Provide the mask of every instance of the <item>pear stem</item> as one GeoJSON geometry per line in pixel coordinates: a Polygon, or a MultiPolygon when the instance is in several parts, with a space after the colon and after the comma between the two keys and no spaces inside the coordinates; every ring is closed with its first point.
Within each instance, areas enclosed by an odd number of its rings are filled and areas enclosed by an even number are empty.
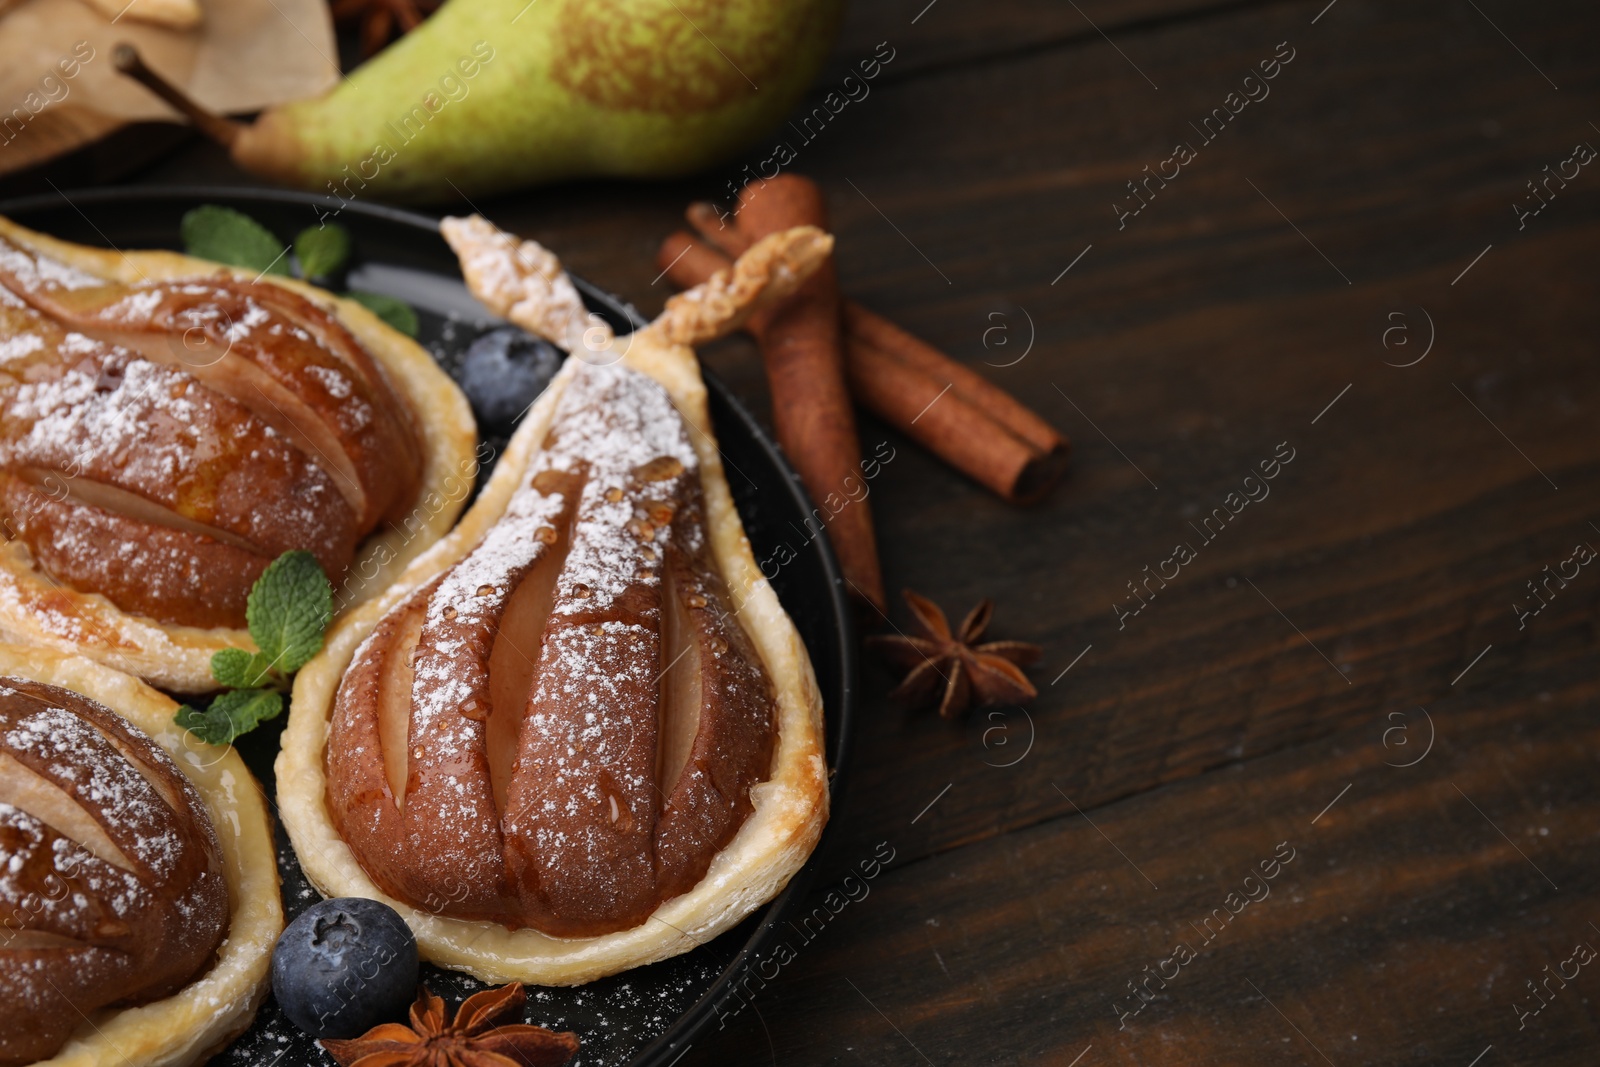
{"type": "Polygon", "coordinates": [[[125,42],[117,45],[113,53],[113,63],[119,71],[139,82],[188,118],[198,130],[223,147],[231,147],[243,129],[242,125],[203,107],[161,75],[146,65],[136,48],[131,44],[125,42]]]}

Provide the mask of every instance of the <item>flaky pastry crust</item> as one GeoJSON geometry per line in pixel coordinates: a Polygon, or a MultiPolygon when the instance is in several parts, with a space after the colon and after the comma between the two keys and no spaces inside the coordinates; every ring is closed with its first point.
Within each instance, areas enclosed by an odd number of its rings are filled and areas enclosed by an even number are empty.
{"type": "MultiPolygon", "coordinates": [[[[383,525],[363,542],[336,597],[336,607],[358,604],[378,594],[420,554],[448,531],[471,493],[476,471],[476,426],[465,398],[424,348],[386,325],[362,305],[300,282],[269,275],[259,280],[289,289],[332,313],[375,359],[414,414],[424,459],[416,505],[403,522],[383,525]]],[[[247,631],[222,627],[205,629],[166,623],[123,611],[102,595],[75,591],[41,573],[20,543],[0,539],[0,639],[83,654],[169,691],[192,694],[217,688],[210,671],[211,655],[225,646],[255,649],[247,631]]],[[[100,278],[125,283],[181,279],[225,273],[249,282],[255,274],[167,251],[118,252],[77,245],[28,230],[0,216],[0,237],[100,278]]]]}
{"type": "Polygon", "coordinates": [[[586,337],[596,349],[610,344],[614,333],[601,317],[589,315],[575,286],[555,255],[533,240],[515,240],[477,214],[466,218],[447,217],[441,221],[440,231],[460,259],[462,272],[472,292],[493,312],[570,352],[585,348],[586,337]]]}
{"type": "Polygon", "coordinates": [[[200,793],[220,841],[230,899],[229,929],[210,969],[172,996],[137,1007],[110,1011],[84,1023],[61,1050],[38,1067],[182,1067],[203,1061],[245,1031],[268,990],[271,951],[284,926],[271,824],[262,792],[235,750],[208,746],[174,724],[177,702],[131,676],[82,656],[0,643],[0,676],[20,677],[69,689],[94,699],[132,723],[164,749],[200,793]]]}
{"type": "MultiPolygon", "coordinates": [[[[574,355],[526,415],[481,495],[454,531],[417,560],[383,596],[364,604],[334,626],[323,652],[299,672],[277,766],[279,810],[307,877],[327,896],[357,895],[385,901],[408,919],[424,959],[490,980],[569,986],[680,954],[727,930],[775,895],[808,858],[827,818],[828,802],[822,703],[805,645],[755,561],[724,475],[696,355],[674,336],[709,337],[750,310],[718,301],[666,315],[658,323],[617,340],[607,352],[574,355]],[[505,510],[545,437],[560,398],[583,360],[618,360],[661,383],[691,430],[705,497],[707,534],[738,613],[775,686],[779,735],[769,778],[752,788],[753,811],[695,888],[662,904],[641,926],[597,937],[570,939],[434,914],[386,896],[370,879],[336,830],[328,809],[324,757],[332,703],[355,650],[393,606],[466,556],[505,510]]],[[[775,300],[796,287],[832,246],[827,236],[807,227],[770,242],[761,254],[775,263],[809,262],[809,266],[746,290],[749,302],[775,300]]]]}

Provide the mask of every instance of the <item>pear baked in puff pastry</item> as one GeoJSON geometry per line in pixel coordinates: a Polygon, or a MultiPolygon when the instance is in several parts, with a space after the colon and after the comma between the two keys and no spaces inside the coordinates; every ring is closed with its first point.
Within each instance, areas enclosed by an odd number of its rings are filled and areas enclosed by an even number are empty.
{"type": "Polygon", "coordinates": [[[466,401],[426,351],[357,304],[301,283],[240,271],[168,252],[114,252],[60,242],[0,219],[0,603],[0,636],[87,655],[176,692],[211,690],[210,655],[223,646],[251,647],[244,625],[247,592],[269,562],[287,550],[309,550],[333,582],[341,605],[370,597],[452,525],[473,485],[475,429],[466,401]]]}
{"type": "Polygon", "coordinates": [[[673,299],[655,323],[620,339],[583,311],[554,258],[475,219],[444,222],[472,290],[499,314],[576,350],[520,425],[481,495],[456,530],[417,561],[390,590],[334,626],[323,652],[299,672],[277,768],[280,812],[306,874],[325,894],[371,896],[395,906],[414,929],[423,958],[491,980],[573,985],[683,952],[729,928],[777,893],[809,856],[828,814],[821,700],[803,642],[756,564],[725,481],[693,345],[709,341],[791,294],[832,250],[829,236],[808,226],[767,237],[726,273],[673,299]]]}
{"type": "Polygon", "coordinates": [[[267,991],[271,951],[284,926],[275,854],[265,799],[236,751],[208,746],[174,724],[176,702],[134,678],[84,657],[0,644],[0,1004],[0,1063],[85,1067],[178,1067],[201,1062],[245,1030],[267,991]]]}

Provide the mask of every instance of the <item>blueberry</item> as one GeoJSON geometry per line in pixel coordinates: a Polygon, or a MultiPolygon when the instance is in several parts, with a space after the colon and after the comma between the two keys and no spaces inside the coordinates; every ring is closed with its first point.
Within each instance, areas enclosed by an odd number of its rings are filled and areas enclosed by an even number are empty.
{"type": "Polygon", "coordinates": [[[506,326],[491,330],[476,338],[468,347],[459,364],[459,380],[481,426],[491,432],[508,432],[515,420],[542,392],[561,365],[564,355],[554,346],[515,327],[506,326]]]}
{"type": "Polygon", "coordinates": [[[379,1024],[400,1018],[414,999],[418,981],[418,951],[414,936],[397,912],[381,902],[352,897],[325,900],[309,908],[288,926],[277,942],[271,964],[273,993],[286,1015],[297,1025],[317,1038],[354,1038],[379,1024]]]}

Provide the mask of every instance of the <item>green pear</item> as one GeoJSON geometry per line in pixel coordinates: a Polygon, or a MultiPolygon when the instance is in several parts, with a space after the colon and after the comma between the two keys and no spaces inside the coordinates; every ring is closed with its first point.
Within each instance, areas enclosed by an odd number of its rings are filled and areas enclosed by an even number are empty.
{"type": "Polygon", "coordinates": [[[585,176],[658,177],[687,174],[725,160],[781,121],[798,102],[825,59],[837,31],[843,0],[450,0],[436,14],[321,97],[273,107],[232,138],[231,154],[242,167],[284,183],[341,195],[412,201],[478,194],[585,176]]]}

